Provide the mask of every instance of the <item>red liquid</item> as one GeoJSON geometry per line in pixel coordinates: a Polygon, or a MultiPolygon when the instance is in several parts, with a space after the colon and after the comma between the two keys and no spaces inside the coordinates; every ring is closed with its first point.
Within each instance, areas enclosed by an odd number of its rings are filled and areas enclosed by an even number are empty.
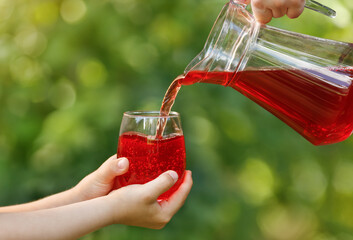
{"type": "Polygon", "coordinates": [[[173,170],[177,172],[179,177],[177,182],[166,192],[159,196],[158,200],[168,199],[179,187],[182,182],[186,165],[185,156],[185,152],[184,135],[174,135],[167,138],[159,139],[155,139],[154,136],[148,136],[133,132],[129,132],[122,134],[119,138],[117,157],[124,157],[128,158],[130,163],[128,172],[121,176],[118,176],[116,180],[119,187],[121,187],[132,184],[143,184],[152,180],[159,176],[162,173],[168,170],[173,170]]]}
{"type": "MultiPolygon", "coordinates": [[[[174,103],[176,97],[180,89],[181,85],[179,81],[180,80],[184,79],[183,75],[176,77],[167,90],[165,95],[163,99],[162,105],[160,111],[160,115],[163,116],[168,116],[174,103]]],[[[166,123],[167,122],[162,120],[164,119],[160,119],[158,125],[157,124],[156,138],[161,138],[163,135],[164,130],[166,123]]]]}
{"type": "MultiPolygon", "coordinates": [[[[231,72],[213,72],[191,71],[185,77],[178,80],[180,85],[188,85],[199,82],[227,85],[240,92],[276,116],[299,133],[314,145],[320,145],[329,144],[342,141],[351,135],[353,128],[353,95],[350,84],[347,88],[335,86],[335,78],[328,79],[331,83],[325,82],[310,74],[310,70],[292,70],[275,69],[271,70],[242,71],[235,74],[231,72]]],[[[346,75],[353,78],[353,68],[340,68],[332,71],[346,75]]]]}

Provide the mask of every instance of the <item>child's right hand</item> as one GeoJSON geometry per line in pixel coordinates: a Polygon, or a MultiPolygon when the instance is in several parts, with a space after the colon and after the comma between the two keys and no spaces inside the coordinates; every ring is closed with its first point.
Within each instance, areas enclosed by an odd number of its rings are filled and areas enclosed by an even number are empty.
{"type": "Polygon", "coordinates": [[[181,208],[191,189],[193,183],[191,175],[191,171],[185,171],[185,176],[183,182],[179,188],[167,201],[157,202],[157,198],[175,184],[178,178],[176,172],[172,171],[167,171],[155,179],[143,185],[132,185],[121,188],[110,193],[109,195],[105,196],[110,209],[112,209],[112,223],[115,223],[157,229],[161,229],[166,225],[177,211],[181,208]]]}

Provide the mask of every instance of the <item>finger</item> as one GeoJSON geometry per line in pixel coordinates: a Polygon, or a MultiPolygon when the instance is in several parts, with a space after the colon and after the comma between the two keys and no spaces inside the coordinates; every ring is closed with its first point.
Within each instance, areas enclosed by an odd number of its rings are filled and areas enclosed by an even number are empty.
{"type": "Polygon", "coordinates": [[[289,5],[288,0],[276,0],[271,3],[272,4],[267,3],[266,7],[272,11],[272,16],[275,18],[279,18],[283,16],[287,13],[287,10],[289,5]]]}
{"type": "Polygon", "coordinates": [[[273,19],[274,18],[279,18],[284,16],[285,14],[286,16],[287,9],[284,11],[280,11],[272,10],[273,19]]]}
{"type": "Polygon", "coordinates": [[[192,175],[191,171],[185,171],[185,175],[183,181],[183,182],[175,193],[171,196],[167,202],[162,202],[162,207],[164,207],[166,211],[170,211],[171,216],[175,214],[183,205],[187,197],[191,190],[193,184],[192,175]]]}
{"type": "Polygon", "coordinates": [[[299,8],[294,7],[288,8],[287,12],[287,16],[292,19],[295,18],[299,17],[304,10],[304,5],[303,7],[299,7],[299,8]]]}
{"type": "Polygon", "coordinates": [[[168,171],[163,173],[155,179],[145,184],[145,190],[148,194],[146,198],[148,198],[147,201],[151,201],[152,202],[156,201],[158,197],[172,187],[178,179],[178,174],[174,171],[170,170],[168,171]]]}
{"type": "Polygon", "coordinates": [[[114,179],[115,177],[123,174],[126,173],[129,167],[129,162],[127,158],[119,158],[118,159],[116,155],[114,155],[111,157],[102,164],[96,171],[97,177],[99,182],[103,183],[111,183],[114,179]]]}
{"type": "Polygon", "coordinates": [[[255,17],[256,20],[260,23],[265,24],[271,21],[273,15],[271,10],[267,8],[261,8],[256,5],[253,5],[252,7],[253,13],[255,17]]]}
{"type": "Polygon", "coordinates": [[[275,18],[279,18],[285,15],[286,15],[287,11],[288,8],[284,6],[283,7],[275,8],[270,9],[272,10],[272,16],[275,18]]]}

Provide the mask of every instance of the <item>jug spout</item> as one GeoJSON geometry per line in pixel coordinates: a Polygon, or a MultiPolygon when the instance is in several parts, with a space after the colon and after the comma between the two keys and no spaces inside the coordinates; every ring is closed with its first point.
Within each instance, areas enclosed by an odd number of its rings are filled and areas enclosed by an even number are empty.
{"type": "MultiPolygon", "coordinates": [[[[222,71],[229,72],[236,72],[241,70],[242,64],[245,54],[249,49],[251,43],[255,40],[260,27],[260,24],[256,22],[254,17],[245,9],[245,5],[231,1],[224,6],[219,15],[214,25],[203,49],[187,66],[184,72],[186,74],[192,71],[196,71],[201,73],[208,72],[222,71]]],[[[219,80],[218,84],[226,85],[229,83],[220,79],[219,80]]],[[[206,76],[200,76],[204,80],[208,81],[206,76]]]]}

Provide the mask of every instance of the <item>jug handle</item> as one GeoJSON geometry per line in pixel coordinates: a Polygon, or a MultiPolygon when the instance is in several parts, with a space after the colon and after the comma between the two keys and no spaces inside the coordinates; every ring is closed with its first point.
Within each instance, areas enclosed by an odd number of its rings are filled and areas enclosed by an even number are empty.
{"type": "Polygon", "coordinates": [[[305,7],[312,10],[316,11],[325,15],[332,18],[336,17],[336,12],[332,9],[328,7],[323,5],[320,3],[313,0],[306,0],[305,7]]]}
{"type": "MultiPolygon", "coordinates": [[[[334,18],[336,17],[336,11],[316,1],[312,0],[306,0],[305,7],[312,10],[320,13],[329,17],[334,18]]],[[[246,5],[243,0],[231,0],[232,3],[236,3],[239,5],[240,5],[245,8],[246,6],[246,5]]]]}

